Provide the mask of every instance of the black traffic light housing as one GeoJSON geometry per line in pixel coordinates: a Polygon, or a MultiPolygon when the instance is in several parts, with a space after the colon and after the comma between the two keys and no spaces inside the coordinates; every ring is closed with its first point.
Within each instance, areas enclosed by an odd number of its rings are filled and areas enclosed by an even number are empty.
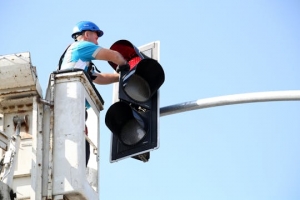
{"type": "Polygon", "coordinates": [[[165,80],[164,72],[160,64],[155,60],[146,56],[142,53],[132,44],[126,40],[119,40],[112,45],[110,49],[117,51],[122,54],[129,64],[129,68],[118,68],[118,66],[111,62],[108,63],[117,71],[120,70],[119,93],[119,101],[113,104],[108,110],[105,117],[106,126],[113,132],[111,148],[111,162],[113,162],[126,157],[132,157],[145,162],[151,157],[149,151],[158,148],[159,142],[158,130],[159,126],[159,97],[158,90],[165,80]]]}

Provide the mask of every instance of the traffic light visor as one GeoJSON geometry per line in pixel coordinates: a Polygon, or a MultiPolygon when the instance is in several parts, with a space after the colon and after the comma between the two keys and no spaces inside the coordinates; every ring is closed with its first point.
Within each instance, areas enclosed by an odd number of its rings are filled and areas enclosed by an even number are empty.
{"type": "Polygon", "coordinates": [[[113,134],[117,136],[122,143],[126,145],[134,145],[138,143],[144,138],[147,133],[147,128],[145,123],[141,116],[127,104],[123,102],[117,102],[110,107],[106,113],[105,122],[107,126],[112,132],[113,134]]]}
{"type": "MultiPolygon", "coordinates": [[[[130,71],[133,67],[137,66],[136,65],[143,57],[140,53],[138,49],[130,42],[126,40],[120,40],[116,42],[109,48],[112,50],[119,52],[124,58],[128,63],[130,67],[130,71]]],[[[112,66],[115,71],[118,65],[110,61],[107,62],[112,66]]]]}
{"type": "Polygon", "coordinates": [[[127,95],[132,99],[139,102],[144,102],[150,99],[153,95],[160,87],[163,83],[165,79],[164,72],[161,66],[156,60],[152,59],[142,59],[135,68],[126,75],[123,78],[123,88],[127,95]]]}

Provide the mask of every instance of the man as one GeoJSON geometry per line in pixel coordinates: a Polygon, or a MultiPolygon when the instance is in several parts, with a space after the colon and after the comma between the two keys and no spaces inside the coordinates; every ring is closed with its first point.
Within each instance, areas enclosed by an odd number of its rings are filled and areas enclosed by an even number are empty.
{"type": "MultiPolygon", "coordinates": [[[[62,64],[60,68],[61,69],[79,68],[87,71],[90,63],[93,60],[101,60],[110,61],[120,66],[128,64],[127,62],[119,52],[115,51],[98,46],[98,38],[103,35],[103,31],[99,29],[97,25],[92,22],[88,21],[82,21],[78,23],[73,29],[72,38],[76,41],[68,47],[65,53],[62,64]]],[[[119,74],[113,73],[97,73],[92,70],[92,78],[94,83],[99,84],[108,84],[120,81],[119,80],[119,74]]]]}
{"type": "MultiPolygon", "coordinates": [[[[98,46],[98,38],[103,35],[103,31],[99,29],[97,25],[92,22],[88,21],[82,21],[77,23],[73,30],[72,37],[75,41],[66,50],[62,56],[59,63],[59,70],[77,68],[82,69],[90,74],[90,78],[97,84],[108,84],[120,81],[119,80],[119,73],[97,73],[90,68],[92,60],[101,60],[110,61],[120,66],[126,66],[127,62],[119,52],[115,51],[98,46]]],[[[90,154],[90,145],[86,140],[86,167],[88,162],[90,154]]],[[[88,134],[87,126],[85,128],[85,133],[88,134]]],[[[86,113],[86,119],[87,117],[87,111],[86,113]]]]}

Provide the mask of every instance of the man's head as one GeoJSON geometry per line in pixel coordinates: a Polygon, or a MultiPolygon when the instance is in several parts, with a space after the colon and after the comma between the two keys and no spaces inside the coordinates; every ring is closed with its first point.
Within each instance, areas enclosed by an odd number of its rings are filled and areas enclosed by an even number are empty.
{"type": "Polygon", "coordinates": [[[97,39],[103,35],[103,31],[101,30],[100,30],[98,26],[92,22],[88,21],[80,21],[82,22],[78,22],[73,29],[72,37],[75,41],[79,40],[83,40],[93,42],[94,44],[98,44],[97,39]]]}

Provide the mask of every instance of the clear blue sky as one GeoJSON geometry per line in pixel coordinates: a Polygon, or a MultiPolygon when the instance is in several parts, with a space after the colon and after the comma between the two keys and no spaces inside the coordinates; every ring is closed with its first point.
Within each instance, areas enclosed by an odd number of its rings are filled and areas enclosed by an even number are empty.
{"type": "MultiPolygon", "coordinates": [[[[128,39],[137,46],[159,40],[161,45],[161,64],[165,70],[166,80],[160,91],[162,107],[199,99],[234,94],[271,91],[300,90],[300,0],[253,0],[205,1],[201,0],[171,1],[154,0],[100,1],[93,0],[77,1],[6,1],[0,3],[0,22],[1,26],[0,47],[0,55],[30,51],[33,63],[37,68],[40,83],[45,93],[50,73],[55,70],[60,56],[68,44],[72,42],[70,35],[73,27],[78,21],[87,20],[95,22],[104,32],[104,36],[99,39],[99,45],[109,48],[118,39],[128,39]]],[[[101,114],[100,136],[101,140],[100,155],[101,169],[100,184],[100,199],[126,199],[137,200],[170,199],[235,200],[300,199],[300,102],[271,102],[234,105],[203,109],[162,117],[160,121],[160,148],[152,152],[149,163],[143,163],[129,158],[113,164],[109,163],[110,141],[110,132],[104,123],[104,116],[112,101],[112,85],[97,86],[105,102],[105,108],[101,114]]],[[[113,72],[107,62],[97,61],[96,65],[104,72],[113,72]]]]}

